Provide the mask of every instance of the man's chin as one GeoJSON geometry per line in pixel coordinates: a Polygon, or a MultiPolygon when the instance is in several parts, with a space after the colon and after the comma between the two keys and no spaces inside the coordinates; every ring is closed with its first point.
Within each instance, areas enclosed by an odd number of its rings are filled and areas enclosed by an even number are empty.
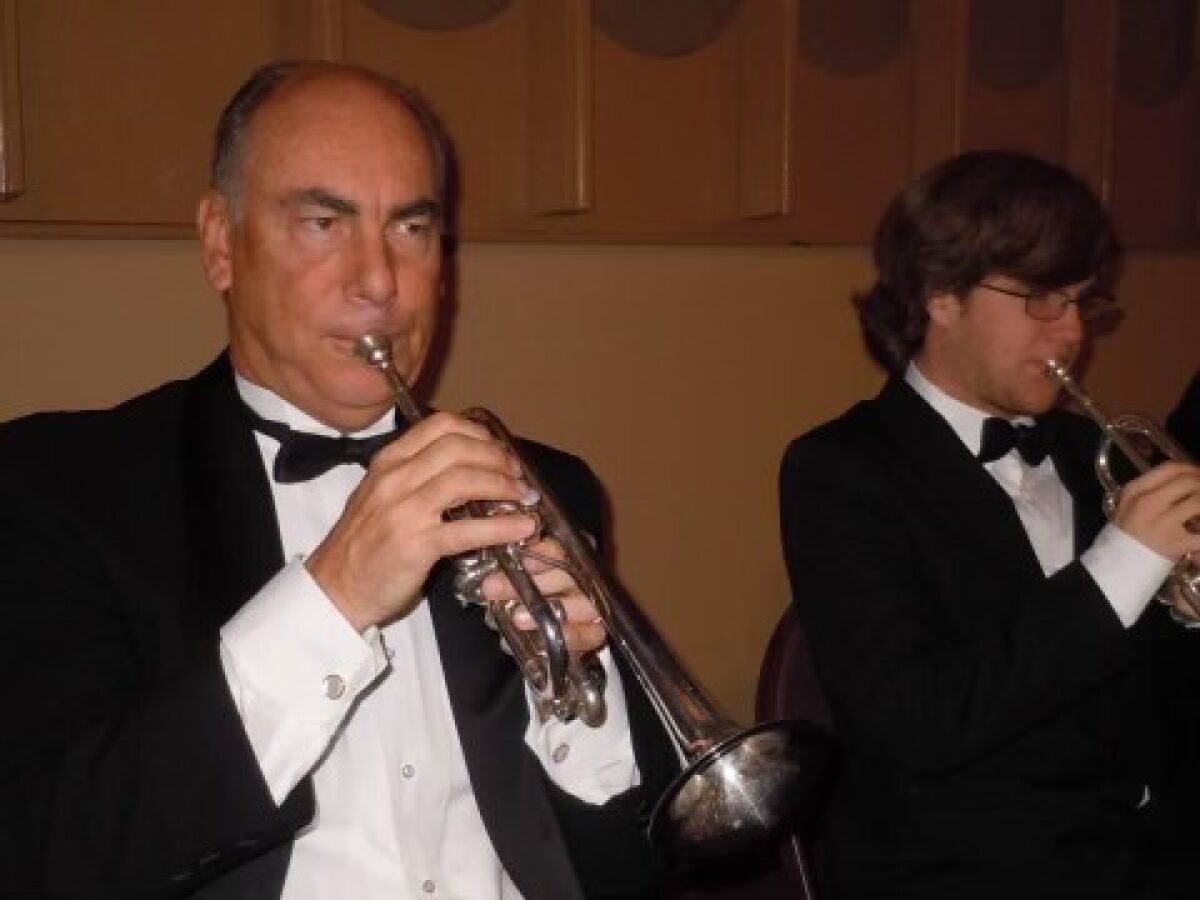
{"type": "Polygon", "coordinates": [[[1023,400],[1022,407],[1023,414],[1035,417],[1044,415],[1056,407],[1059,394],[1058,390],[1050,389],[1032,393],[1023,400]]]}

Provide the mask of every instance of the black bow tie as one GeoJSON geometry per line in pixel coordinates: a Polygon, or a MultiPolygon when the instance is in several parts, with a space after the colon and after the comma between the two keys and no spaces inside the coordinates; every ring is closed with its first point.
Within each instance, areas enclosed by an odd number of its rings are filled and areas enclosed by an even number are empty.
{"type": "Polygon", "coordinates": [[[253,429],[278,440],[280,446],[274,462],[273,475],[277,483],[286,484],[308,481],[318,477],[337,465],[351,463],[367,467],[373,455],[401,434],[401,429],[365,438],[332,437],[296,431],[283,423],[265,419],[247,405],[246,410],[253,429]]]}
{"type": "Polygon", "coordinates": [[[1010,422],[1004,419],[992,417],[986,419],[983,424],[981,445],[978,458],[984,464],[1000,459],[1015,448],[1029,466],[1038,466],[1049,453],[1044,426],[1036,422],[1032,425],[1010,422]]]}

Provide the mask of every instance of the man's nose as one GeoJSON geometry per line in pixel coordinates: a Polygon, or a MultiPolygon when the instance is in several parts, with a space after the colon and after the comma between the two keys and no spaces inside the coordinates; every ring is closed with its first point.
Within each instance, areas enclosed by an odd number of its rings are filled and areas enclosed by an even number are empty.
{"type": "Polygon", "coordinates": [[[364,235],[358,242],[354,275],[356,283],[356,293],[363,301],[376,305],[386,305],[392,302],[396,293],[396,282],[391,249],[381,235],[364,235]]]}
{"type": "Polygon", "coordinates": [[[1066,306],[1061,316],[1051,324],[1056,337],[1062,338],[1077,343],[1082,339],[1083,331],[1083,323],[1078,304],[1073,302],[1066,306]]]}

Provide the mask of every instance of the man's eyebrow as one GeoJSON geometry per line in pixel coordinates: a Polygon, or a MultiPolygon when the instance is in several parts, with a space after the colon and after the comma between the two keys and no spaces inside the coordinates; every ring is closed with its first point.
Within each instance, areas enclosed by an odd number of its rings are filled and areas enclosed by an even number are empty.
{"type": "Polygon", "coordinates": [[[341,214],[352,215],[359,213],[359,208],[354,202],[336,195],[325,189],[318,187],[312,187],[293,192],[285,198],[285,204],[289,206],[319,206],[341,214]]]}
{"type": "Polygon", "coordinates": [[[394,222],[424,216],[436,221],[441,221],[442,207],[440,203],[430,198],[423,198],[412,202],[395,206],[389,211],[388,220],[394,222]]]}

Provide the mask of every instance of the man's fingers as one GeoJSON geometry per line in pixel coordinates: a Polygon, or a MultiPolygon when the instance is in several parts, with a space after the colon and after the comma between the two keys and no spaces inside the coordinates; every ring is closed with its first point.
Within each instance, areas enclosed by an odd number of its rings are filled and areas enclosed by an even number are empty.
{"type": "Polygon", "coordinates": [[[1122,493],[1135,495],[1156,489],[1167,482],[1179,478],[1197,477],[1200,470],[1195,464],[1177,460],[1168,460],[1139,476],[1126,484],[1122,493]]]}
{"type": "Polygon", "coordinates": [[[468,518],[442,523],[435,529],[433,540],[438,557],[454,556],[484,547],[518,542],[529,537],[537,525],[532,517],[522,514],[515,514],[488,518],[468,518]]]}
{"type": "Polygon", "coordinates": [[[1165,589],[1163,601],[1177,612],[1181,617],[1190,622],[1200,622],[1200,608],[1190,600],[1180,584],[1172,580],[1165,589]]]}
{"type": "Polygon", "coordinates": [[[396,482],[413,489],[456,467],[465,466],[502,472],[516,479],[521,473],[519,462],[498,442],[488,439],[479,439],[459,433],[440,435],[411,455],[398,447],[399,440],[381,450],[371,462],[368,480],[396,482]]]}
{"type": "Polygon", "coordinates": [[[1133,505],[1156,502],[1168,505],[1179,501],[1189,495],[1200,491],[1200,468],[1193,464],[1176,461],[1168,461],[1126,484],[1121,491],[1121,505],[1133,505]]]}
{"type": "Polygon", "coordinates": [[[573,658],[578,659],[595,652],[605,645],[607,638],[607,633],[602,623],[595,622],[573,623],[567,626],[566,635],[569,651],[573,658]]]}
{"type": "Polygon", "coordinates": [[[449,413],[437,412],[412,425],[399,437],[390,443],[378,453],[376,458],[383,460],[395,459],[399,460],[414,457],[428,447],[439,440],[449,436],[455,435],[482,443],[495,442],[485,427],[476,422],[449,413]]]}
{"type": "MultiPolygon", "coordinates": [[[[577,592],[579,588],[569,573],[561,569],[544,568],[540,573],[531,573],[534,583],[542,594],[548,596],[557,596],[577,592]]],[[[516,590],[502,571],[492,572],[484,581],[483,586],[484,595],[489,601],[498,602],[506,601],[516,596],[516,590]]],[[[527,564],[526,571],[530,570],[527,564]]]]}

